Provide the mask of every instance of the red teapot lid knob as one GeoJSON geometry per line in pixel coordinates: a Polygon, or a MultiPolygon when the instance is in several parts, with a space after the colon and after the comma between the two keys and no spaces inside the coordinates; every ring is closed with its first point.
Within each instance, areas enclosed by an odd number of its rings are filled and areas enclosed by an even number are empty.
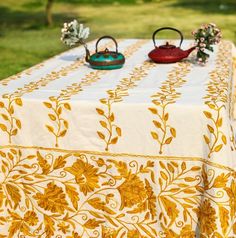
{"type": "Polygon", "coordinates": [[[168,40],[165,45],[158,46],[160,47],[158,48],[165,49],[172,49],[177,47],[174,45],[169,44],[168,40]]]}

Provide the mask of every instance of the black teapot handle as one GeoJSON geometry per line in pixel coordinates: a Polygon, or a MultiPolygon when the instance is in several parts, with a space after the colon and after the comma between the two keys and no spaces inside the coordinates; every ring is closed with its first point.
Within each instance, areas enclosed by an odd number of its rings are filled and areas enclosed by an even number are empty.
{"type": "Polygon", "coordinates": [[[113,40],[113,41],[115,44],[116,49],[116,53],[118,53],[118,45],[116,40],[111,36],[105,35],[107,36],[103,36],[98,39],[96,43],[96,54],[98,51],[98,46],[99,42],[103,39],[108,39],[106,38],[113,40]]]}
{"type": "Polygon", "coordinates": [[[169,27],[162,27],[164,28],[160,28],[156,30],[153,34],[152,38],[153,38],[154,45],[156,48],[156,44],[155,37],[157,33],[163,30],[172,30],[177,32],[178,34],[179,32],[180,38],[180,43],[179,47],[181,47],[183,40],[183,36],[182,32],[175,28],[169,27]]]}

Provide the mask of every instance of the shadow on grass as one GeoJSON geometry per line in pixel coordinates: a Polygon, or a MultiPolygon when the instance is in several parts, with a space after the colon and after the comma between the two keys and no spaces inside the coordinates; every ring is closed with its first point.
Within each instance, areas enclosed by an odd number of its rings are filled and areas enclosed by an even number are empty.
{"type": "MultiPolygon", "coordinates": [[[[45,20],[45,13],[43,10],[39,11],[28,11],[30,10],[23,11],[13,10],[7,7],[0,7],[0,32],[8,29],[25,30],[39,30],[46,27],[45,20]]],[[[53,14],[54,21],[56,25],[63,24],[63,22],[73,20],[74,18],[80,18],[76,15],[70,14],[68,17],[68,13],[61,12],[60,14],[53,14]]],[[[84,23],[86,22],[82,19],[78,19],[80,20],[80,22],[84,23]]]]}
{"type": "Polygon", "coordinates": [[[219,0],[215,0],[211,1],[207,0],[179,0],[174,3],[170,3],[170,5],[169,6],[175,8],[173,7],[187,8],[202,12],[208,14],[206,13],[215,14],[235,14],[236,12],[236,1],[234,0],[223,0],[225,1],[219,0]]]}

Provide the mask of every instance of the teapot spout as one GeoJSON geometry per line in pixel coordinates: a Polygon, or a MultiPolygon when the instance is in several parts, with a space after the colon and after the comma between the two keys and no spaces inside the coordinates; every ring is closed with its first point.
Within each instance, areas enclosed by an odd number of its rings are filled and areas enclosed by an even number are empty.
{"type": "Polygon", "coordinates": [[[192,47],[189,49],[184,51],[186,56],[184,57],[188,57],[191,52],[196,49],[196,46],[193,47],[192,47]]]}
{"type": "Polygon", "coordinates": [[[87,46],[88,45],[84,45],[86,53],[85,61],[88,62],[90,61],[90,52],[87,46]]]}

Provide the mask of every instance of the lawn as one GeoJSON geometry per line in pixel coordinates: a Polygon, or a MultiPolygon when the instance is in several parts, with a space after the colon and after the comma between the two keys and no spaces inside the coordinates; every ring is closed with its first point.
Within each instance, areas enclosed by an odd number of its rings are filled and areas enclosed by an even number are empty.
{"type": "MultiPolygon", "coordinates": [[[[75,18],[91,28],[92,33],[90,37],[91,40],[103,35],[108,34],[112,35],[116,38],[151,38],[152,32],[156,29],[163,26],[172,26],[180,29],[184,34],[186,38],[191,38],[191,31],[199,26],[203,23],[214,22],[222,29],[224,38],[236,42],[236,5],[235,0],[222,1],[218,0],[142,0],[122,0],[118,1],[106,0],[56,0],[53,7],[54,19],[54,26],[49,28],[44,25],[44,10],[45,0],[5,0],[0,2],[0,79],[7,77],[46,59],[67,49],[60,41],[60,32],[63,22],[71,20],[75,18]]],[[[162,33],[161,37],[178,37],[175,35],[166,33],[162,33]]]]}

